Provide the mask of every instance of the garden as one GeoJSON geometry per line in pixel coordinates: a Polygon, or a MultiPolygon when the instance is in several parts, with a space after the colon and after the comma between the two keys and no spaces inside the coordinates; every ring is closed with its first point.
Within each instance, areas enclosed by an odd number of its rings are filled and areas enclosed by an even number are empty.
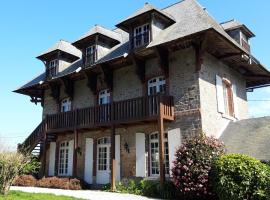
{"type": "MultiPolygon", "coordinates": [[[[226,154],[226,150],[224,144],[218,140],[212,137],[208,137],[202,134],[185,140],[181,147],[176,151],[175,156],[174,166],[172,170],[172,179],[166,183],[162,189],[158,181],[137,178],[131,179],[124,179],[116,185],[116,191],[120,193],[127,193],[151,197],[169,199],[194,200],[253,200],[266,200],[270,199],[270,167],[269,163],[264,163],[249,156],[237,154],[226,154]]],[[[4,199],[27,199],[23,196],[32,195],[30,199],[53,199],[53,196],[42,194],[27,194],[13,191],[9,193],[9,189],[12,184],[18,186],[29,186],[75,190],[80,190],[84,188],[83,182],[77,179],[61,178],[53,177],[38,179],[31,175],[39,170],[39,164],[35,158],[29,155],[9,152],[0,152],[0,191],[2,195],[0,199],[6,195],[4,199]]],[[[103,190],[110,191],[110,185],[105,185],[103,190]]],[[[56,199],[73,199],[68,197],[60,197],[56,199]]]]}

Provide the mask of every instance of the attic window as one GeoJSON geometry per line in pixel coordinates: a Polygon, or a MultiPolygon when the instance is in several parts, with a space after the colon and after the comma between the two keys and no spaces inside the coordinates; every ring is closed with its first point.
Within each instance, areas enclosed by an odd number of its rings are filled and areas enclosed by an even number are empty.
{"type": "Polygon", "coordinates": [[[59,63],[57,59],[53,60],[52,59],[49,63],[48,68],[48,74],[47,72],[48,76],[49,77],[51,78],[57,75],[58,71],[58,63],[59,63]]]}
{"type": "Polygon", "coordinates": [[[86,65],[90,65],[94,64],[97,59],[97,52],[96,47],[97,46],[93,45],[86,48],[86,58],[85,63],[86,65]]]}
{"type": "Polygon", "coordinates": [[[148,43],[149,45],[150,39],[150,28],[149,24],[144,24],[144,25],[136,27],[134,30],[134,47],[136,48],[147,45],[148,43]]]}

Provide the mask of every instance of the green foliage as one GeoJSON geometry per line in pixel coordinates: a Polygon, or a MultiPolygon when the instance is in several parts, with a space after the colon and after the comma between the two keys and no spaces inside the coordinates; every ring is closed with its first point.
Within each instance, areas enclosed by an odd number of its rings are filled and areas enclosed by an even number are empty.
{"type": "Polygon", "coordinates": [[[9,189],[11,185],[16,177],[25,173],[36,172],[34,171],[38,169],[37,162],[33,160],[31,155],[28,155],[20,153],[14,152],[13,152],[4,151],[0,152],[0,193],[6,195],[9,191],[9,189]]]}
{"type": "Polygon", "coordinates": [[[45,194],[41,194],[37,193],[37,194],[21,192],[17,191],[11,191],[9,195],[4,196],[0,195],[0,200],[34,200],[68,200],[79,200],[78,198],[68,197],[60,195],[45,194]]]}
{"type": "Polygon", "coordinates": [[[223,156],[215,161],[211,175],[214,189],[218,195],[220,200],[228,200],[226,199],[235,200],[241,200],[245,199],[250,200],[263,200],[270,199],[270,168],[266,165],[255,159],[245,155],[234,154],[223,156]]]}
{"type": "Polygon", "coordinates": [[[186,199],[214,199],[215,195],[213,192],[209,183],[209,173],[211,169],[212,164],[216,158],[225,153],[225,148],[223,144],[218,140],[212,137],[207,137],[203,135],[192,137],[186,140],[180,148],[175,154],[176,158],[173,169],[172,168],[173,182],[181,195],[182,194],[186,199]]]}
{"type": "MultiPolygon", "coordinates": [[[[163,191],[160,187],[160,185],[159,181],[148,180],[128,179],[123,179],[122,181],[117,183],[116,186],[116,191],[122,193],[126,193],[140,195],[151,197],[169,199],[171,199],[175,197],[175,188],[172,182],[166,182],[163,191]]],[[[110,191],[110,186],[108,183],[107,185],[103,187],[103,190],[110,191]]]]}

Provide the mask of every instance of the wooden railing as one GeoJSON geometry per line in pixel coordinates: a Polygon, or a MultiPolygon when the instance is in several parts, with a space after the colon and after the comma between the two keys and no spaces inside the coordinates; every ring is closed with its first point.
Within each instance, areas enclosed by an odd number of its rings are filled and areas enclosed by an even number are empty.
{"type": "Polygon", "coordinates": [[[18,149],[22,151],[24,151],[31,152],[38,144],[44,137],[46,133],[46,124],[44,119],[37,127],[28,137],[23,143],[18,146],[18,149]]]}
{"type": "Polygon", "coordinates": [[[134,121],[139,121],[155,119],[161,114],[164,119],[173,120],[174,114],[173,98],[169,96],[158,95],[154,96],[141,97],[122,101],[114,102],[110,104],[101,105],[93,107],[85,108],[63,113],[51,115],[47,115],[47,125],[49,131],[60,129],[72,129],[76,127],[78,128],[108,126],[112,124],[117,124],[126,123],[134,121]],[[162,113],[159,113],[161,109],[162,113]]]}

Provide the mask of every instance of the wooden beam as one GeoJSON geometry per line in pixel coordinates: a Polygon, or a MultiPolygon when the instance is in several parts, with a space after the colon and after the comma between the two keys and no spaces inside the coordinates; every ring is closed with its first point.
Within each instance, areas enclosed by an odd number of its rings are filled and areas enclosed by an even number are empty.
{"type": "Polygon", "coordinates": [[[163,48],[157,47],[155,49],[156,55],[157,55],[160,67],[163,71],[165,75],[165,77],[168,77],[169,75],[169,54],[168,50],[163,48]]]}
{"type": "Polygon", "coordinates": [[[113,71],[110,67],[109,65],[105,64],[101,64],[100,66],[102,73],[104,77],[104,81],[105,81],[109,89],[113,90],[113,71]]]}
{"type": "Polygon", "coordinates": [[[115,151],[115,127],[116,126],[112,125],[111,130],[111,166],[112,164],[111,169],[111,191],[115,191],[116,189],[116,168],[115,151]]]}
{"type": "Polygon", "coordinates": [[[51,90],[51,94],[50,94],[58,104],[59,101],[60,95],[60,85],[56,83],[49,83],[49,86],[51,90]]]}
{"type": "Polygon", "coordinates": [[[224,60],[232,58],[239,56],[243,55],[241,54],[243,53],[229,53],[218,57],[217,58],[221,60],[224,60]]]}
{"type": "Polygon", "coordinates": [[[207,37],[208,35],[206,34],[204,34],[200,36],[196,41],[192,42],[192,44],[195,50],[196,64],[196,71],[200,71],[203,64],[203,58],[207,48],[208,42],[206,41],[208,41],[207,37]]]}
{"type": "Polygon", "coordinates": [[[160,185],[162,190],[164,189],[165,179],[165,164],[164,151],[165,153],[164,144],[164,124],[163,117],[164,109],[162,101],[160,101],[160,108],[158,122],[159,140],[159,159],[160,177],[160,185]]]}
{"type": "Polygon", "coordinates": [[[71,99],[72,101],[74,94],[74,82],[70,79],[67,77],[63,77],[61,78],[60,79],[60,80],[64,87],[64,91],[71,99]]]}
{"type": "Polygon", "coordinates": [[[246,79],[250,81],[258,81],[263,80],[268,81],[266,80],[270,81],[270,76],[257,75],[255,76],[245,76],[246,79]]]}
{"type": "Polygon", "coordinates": [[[133,53],[132,52],[131,57],[132,61],[134,65],[136,68],[136,73],[143,84],[145,81],[145,62],[144,60],[139,58],[133,53]]]}

